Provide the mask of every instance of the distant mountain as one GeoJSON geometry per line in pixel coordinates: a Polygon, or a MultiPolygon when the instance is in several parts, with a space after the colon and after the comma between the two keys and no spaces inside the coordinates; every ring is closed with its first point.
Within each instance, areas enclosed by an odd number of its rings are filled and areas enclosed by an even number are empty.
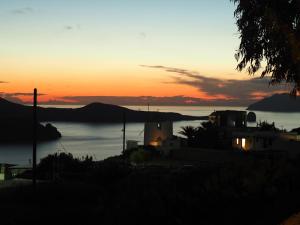
{"type": "MultiPolygon", "coordinates": [[[[109,123],[114,123],[123,122],[123,116],[125,112],[127,122],[134,122],[157,121],[164,121],[168,120],[173,121],[196,120],[207,119],[207,117],[199,117],[182,115],[178,113],[153,112],[137,111],[114,105],[99,103],[93,103],[86,106],[79,108],[72,109],[68,108],[48,108],[38,107],[38,117],[41,122],[49,121],[84,122],[109,123]]],[[[0,118],[32,118],[32,107],[10,102],[0,97],[0,118]]]]}
{"type": "Polygon", "coordinates": [[[260,111],[281,112],[300,112],[300,99],[299,97],[295,98],[292,97],[288,94],[275,94],[275,95],[263,99],[255,103],[250,105],[247,109],[247,110],[260,111]]]}

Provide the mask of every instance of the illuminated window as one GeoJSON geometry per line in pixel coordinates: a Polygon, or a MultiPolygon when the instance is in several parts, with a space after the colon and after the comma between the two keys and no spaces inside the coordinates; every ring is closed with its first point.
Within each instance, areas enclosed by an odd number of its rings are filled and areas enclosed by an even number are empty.
{"type": "Polygon", "coordinates": [[[242,148],[245,149],[246,145],[246,139],[244,137],[242,140],[242,148]]]}
{"type": "Polygon", "coordinates": [[[159,146],[159,142],[155,141],[151,141],[153,142],[150,142],[150,145],[155,147],[159,146]]]}
{"type": "Polygon", "coordinates": [[[236,139],[236,144],[239,145],[239,138],[236,139]]]}
{"type": "Polygon", "coordinates": [[[161,129],[161,123],[158,123],[157,126],[158,129],[161,129]]]}

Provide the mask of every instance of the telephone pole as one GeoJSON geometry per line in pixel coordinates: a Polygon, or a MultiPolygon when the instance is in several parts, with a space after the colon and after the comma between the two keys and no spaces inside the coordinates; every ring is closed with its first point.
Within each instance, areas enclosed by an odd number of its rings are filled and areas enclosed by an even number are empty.
{"type": "Polygon", "coordinates": [[[126,114],[127,113],[123,112],[123,154],[125,151],[125,145],[126,131],[126,114]]]}
{"type": "Polygon", "coordinates": [[[32,182],[34,190],[36,189],[36,160],[37,142],[37,123],[38,125],[37,118],[37,90],[35,87],[34,91],[33,102],[33,144],[32,161],[32,182]]]}

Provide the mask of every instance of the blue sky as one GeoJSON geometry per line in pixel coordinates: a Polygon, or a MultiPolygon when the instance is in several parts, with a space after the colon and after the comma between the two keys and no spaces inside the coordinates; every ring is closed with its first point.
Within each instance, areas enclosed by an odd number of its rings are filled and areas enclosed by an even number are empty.
{"type": "Polygon", "coordinates": [[[234,5],[228,0],[217,0],[213,1],[195,0],[182,1],[176,0],[113,0],[109,1],[97,0],[54,0],[48,1],[36,0],[0,1],[1,14],[0,27],[3,32],[2,37],[2,48],[13,55],[15,46],[27,53],[40,55],[40,50],[48,51],[48,56],[57,53],[67,57],[74,54],[89,53],[93,55],[100,55],[95,51],[102,51],[108,55],[118,55],[116,59],[127,57],[129,61],[143,58],[147,61],[171,64],[170,66],[183,65],[194,67],[202,66],[206,68],[213,64],[230,69],[226,65],[233,66],[233,55],[238,46],[238,37],[233,17],[234,5]]]}
{"type": "MultiPolygon", "coordinates": [[[[51,100],[69,96],[185,96],[196,98],[212,99],[225,97],[236,98],[222,92],[213,95],[203,87],[197,87],[189,85],[191,78],[185,77],[186,82],[178,82],[180,73],[170,73],[166,70],[155,67],[159,65],[163,68],[176,68],[176,71],[187,71],[194,74],[220,82],[224,80],[249,80],[249,75],[236,71],[235,52],[239,45],[239,37],[235,23],[234,14],[235,5],[229,0],[96,0],[12,0],[6,1],[0,0],[0,61],[1,81],[5,81],[1,86],[1,93],[28,92],[37,87],[51,100]]],[[[219,87],[223,85],[216,83],[219,87]]]]}

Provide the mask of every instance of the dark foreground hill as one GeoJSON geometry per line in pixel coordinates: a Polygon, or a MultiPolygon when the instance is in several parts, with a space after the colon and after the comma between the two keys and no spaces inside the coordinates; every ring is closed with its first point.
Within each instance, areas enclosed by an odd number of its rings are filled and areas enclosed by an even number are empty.
{"type": "Polygon", "coordinates": [[[37,173],[39,178],[55,179],[54,182],[47,181],[39,182],[36,191],[32,192],[31,182],[28,180],[28,186],[15,185],[5,189],[0,187],[0,196],[1,224],[18,224],[69,225],[93,225],[97,224],[106,225],[151,225],[155,224],[172,225],[193,225],[197,224],[222,225],[278,225],[291,215],[300,211],[300,159],[289,160],[281,155],[272,154],[272,157],[249,153],[241,155],[235,152],[241,156],[239,163],[215,163],[209,164],[204,161],[187,166],[184,162],[175,166],[169,166],[167,162],[158,166],[142,163],[135,167],[122,155],[94,163],[89,156],[84,159],[74,159],[71,155],[66,153],[51,155],[41,160],[37,173]]]}
{"type": "MultiPolygon", "coordinates": [[[[150,112],[132,110],[122,107],[114,105],[98,103],[93,103],[86,106],[79,108],[72,109],[64,108],[48,108],[38,107],[38,115],[39,121],[49,121],[84,122],[111,123],[115,123],[122,122],[124,113],[125,113],[127,122],[144,122],[148,120],[159,121],[164,121],[168,120],[173,121],[196,120],[206,119],[208,117],[203,117],[187,116],[176,113],[150,112]]],[[[32,107],[14,103],[8,101],[0,97],[0,118],[32,118],[32,107]]]]}
{"type": "Polygon", "coordinates": [[[247,109],[248,110],[261,111],[282,112],[300,112],[300,99],[299,97],[295,98],[292,97],[288,94],[276,94],[272,96],[265,98],[255,103],[250,105],[247,109]]]}

